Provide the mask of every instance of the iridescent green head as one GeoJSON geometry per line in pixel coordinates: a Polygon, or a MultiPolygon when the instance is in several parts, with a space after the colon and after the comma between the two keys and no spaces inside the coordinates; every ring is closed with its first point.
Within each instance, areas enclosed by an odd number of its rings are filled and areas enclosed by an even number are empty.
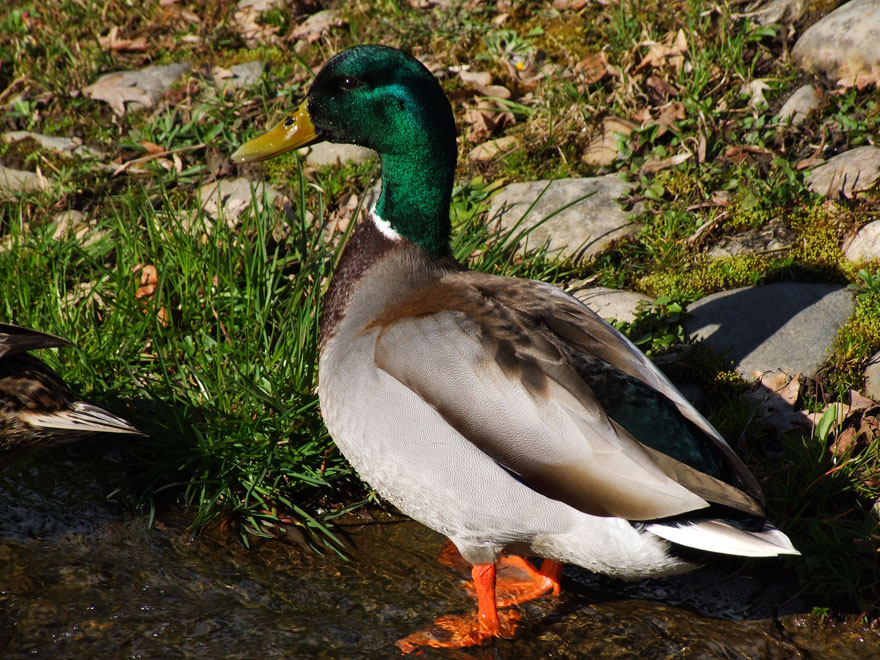
{"type": "Polygon", "coordinates": [[[418,244],[434,257],[448,253],[449,233],[449,205],[457,152],[454,121],[450,105],[437,80],[417,59],[395,48],[368,45],[351,48],[332,57],[318,73],[304,102],[272,130],[240,147],[232,156],[241,163],[260,160],[321,140],[339,143],[352,143],[371,148],[379,153],[382,164],[383,189],[375,211],[400,234],[418,244]]]}

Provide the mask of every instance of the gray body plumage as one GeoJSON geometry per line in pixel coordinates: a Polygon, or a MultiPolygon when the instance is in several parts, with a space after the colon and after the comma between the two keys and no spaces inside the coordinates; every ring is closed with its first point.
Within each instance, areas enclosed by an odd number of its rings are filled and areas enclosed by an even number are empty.
{"type": "MultiPolygon", "coordinates": [[[[669,542],[629,520],[652,520],[706,507],[709,503],[693,491],[717,492],[720,502],[740,501],[760,512],[762,504],[738,489],[677,463],[668,466],[607,417],[569,363],[578,350],[545,323],[527,327],[543,313],[574,316],[564,322],[589,324],[618,361],[663,392],[721,444],[745,480],[759,494],[757,484],[715,431],[640,352],[581,303],[547,284],[464,271],[453,262],[431,260],[409,242],[401,239],[344,286],[344,314],[338,314],[323,347],[320,362],[320,397],[324,419],[336,444],[368,483],[403,512],[449,537],[468,561],[477,564],[493,562],[502,551],[550,558],[623,578],[661,576],[694,568],[668,551],[669,542]]],[[[766,541],[733,528],[732,537],[751,537],[743,546],[766,541]]],[[[680,534],[676,542],[688,543],[689,531],[680,534]]],[[[754,554],[777,554],[772,550],[752,549],[754,554]]],[[[377,235],[367,226],[362,233],[377,235]]]]}

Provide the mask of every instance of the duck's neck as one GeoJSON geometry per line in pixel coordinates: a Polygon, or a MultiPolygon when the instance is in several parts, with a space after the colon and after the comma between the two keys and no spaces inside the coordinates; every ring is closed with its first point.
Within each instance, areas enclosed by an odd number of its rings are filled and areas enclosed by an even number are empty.
{"type": "Polygon", "coordinates": [[[430,256],[436,258],[446,256],[449,252],[450,226],[449,212],[455,165],[456,150],[453,136],[451,150],[445,145],[431,144],[427,157],[415,158],[408,154],[383,154],[381,158],[382,166],[382,191],[375,207],[376,214],[402,236],[417,244],[430,256]]]}

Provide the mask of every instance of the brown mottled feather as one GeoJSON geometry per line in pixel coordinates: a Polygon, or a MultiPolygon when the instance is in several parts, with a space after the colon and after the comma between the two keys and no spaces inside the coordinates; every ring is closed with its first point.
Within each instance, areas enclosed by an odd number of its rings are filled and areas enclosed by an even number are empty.
{"type": "Polygon", "coordinates": [[[59,337],[9,324],[0,324],[0,469],[28,454],[62,444],[100,432],[139,434],[137,430],[125,421],[97,407],[78,400],[59,376],[46,365],[25,352],[40,348],[74,346],[71,342],[59,337]]]}

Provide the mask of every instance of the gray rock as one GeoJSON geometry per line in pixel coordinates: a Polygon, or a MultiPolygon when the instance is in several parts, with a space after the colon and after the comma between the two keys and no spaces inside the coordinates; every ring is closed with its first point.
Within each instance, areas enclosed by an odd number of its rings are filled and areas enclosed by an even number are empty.
{"type": "Polygon", "coordinates": [[[871,186],[880,176],[880,148],[869,146],[862,146],[837,155],[812,170],[806,178],[806,183],[811,190],[819,194],[834,197],[840,192],[844,197],[850,198],[853,194],[864,190],[871,186]]]}
{"type": "Polygon", "coordinates": [[[815,4],[815,0],[772,0],[750,14],[756,22],[763,25],[785,21],[790,23],[800,20],[805,14],[811,4],[815,4]]]}
{"type": "Polygon", "coordinates": [[[305,160],[306,165],[316,168],[344,163],[360,164],[375,156],[376,152],[367,148],[350,144],[336,144],[328,142],[323,142],[313,145],[305,160]]]}
{"type": "Polygon", "coordinates": [[[264,71],[265,65],[263,61],[252,61],[231,66],[227,69],[220,67],[215,67],[212,71],[213,84],[220,89],[233,90],[242,87],[250,87],[258,82],[264,71]]]}
{"type": "Polygon", "coordinates": [[[589,307],[605,320],[614,320],[632,323],[635,319],[635,314],[640,305],[646,303],[650,304],[654,299],[644,294],[630,291],[612,289],[604,287],[592,287],[571,292],[574,296],[589,307]]]}
{"type": "Polygon", "coordinates": [[[635,236],[641,228],[640,224],[627,217],[641,211],[640,203],[629,213],[616,202],[635,186],[623,180],[616,173],[601,177],[557,180],[510,184],[492,199],[489,214],[490,220],[498,220],[503,228],[521,230],[537,227],[522,238],[522,242],[536,249],[548,243],[549,251],[567,257],[590,259],[603,251],[614,241],[635,236]]]}
{"type": "Polygon", "coordinates": [[[860,229],[854,236],[844,243],[843,248],[846,259],[853,262],[865,261],[869,260],[880,259],[880,221],[873,221],[860,229]]]}
{"type": "Polygon", "coordinates": [[[863,394],[868,397],[876,401],[880,401],[880,352],[873,355],[864,373],[865,377],[865,384],[863,394]]]}
{"type": "Polygon", "coordinates": [[[720,238],[707,253],[711,258],[719,258],[739,255],[760,253],[772,250],[782,250],[790,248],[796,239],[796,234],[789,228],[785,226],[779,221],[775,220],[762,227],[749,230],[727,237],[720,238]]]}
{"type": "Polygon", "coordinates": [[[811,85],[804,85],[795,91],[784,104],[777,115],[778,120],[782,122],[788,121],[792,126],[797,126],[803,123],[810,114],[818,108],[821,97],[821,91],[811,85]]]}
{"type": "Polygon", "coordinates": [[[852,296],[845,287],[837,285],[794,283],[775,284],[737,289],[710,295],[690,305],[684,327],[689,334],[704,341],[717,352],[726,354],[735,363],[737,371],[748,380],[753,379],[755,370],[760,373],[781,369],[787,373],[800,372],[811,379],[827,358],[837,332],[851,314],[854,305],[852,296]]]}
{"type": "Polygon", "coordinates": [[[48,189],[50,180],[46,177],[32,172],[17,170],[0,166],[0,191],[13,193],[18,192],[28,192],[48,189]]]}
{"type": "Polygon", "coordinates": [[[235,179],[223,179],[202,186],[198,193],[202,208],[207,215],[214,219],[225,218],[230,227],[234,226],[235,222],[253,202],[261,210],[265,201],[270,204],[283,195],[272,186],[264,182],[253,182],[243,176],[235,179]]]}
{"type": "Polygon", "coordinates": [[[797,65],[810,72],[822,72],[840,85],[861,87],[870,83],[877,84],[880,72],[880,0],[850,0],[825,16],[803,32],[792,50],[792,58],[797,65]]]}
{"type": "Polygon", "coordinates": [[[2,139],[7,142],[17,142],[27,138],[31,138],[37,141],[44,148],[59,153],[70,153],[82,157],[86,157],[101,158],[104,154],[100,151],[83,145],[81,138],[74,138],[50,136],[27,131],[11,131],[2,134],[2,139]]]}

